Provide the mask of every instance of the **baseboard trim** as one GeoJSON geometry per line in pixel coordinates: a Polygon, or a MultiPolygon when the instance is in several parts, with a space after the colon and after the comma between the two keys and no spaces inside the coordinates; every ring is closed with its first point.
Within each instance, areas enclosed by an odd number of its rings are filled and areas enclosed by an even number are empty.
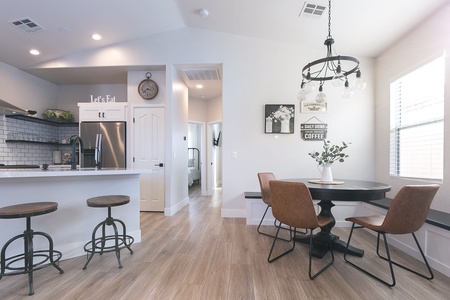
{"type": "Polygon", "coordinates": [[[185,206],[189,204],[189,197],[186,197],[185,199],[173,206],[169,208],[165,208],[164,211],[164,215],[167,216],[172,216],[179,211],[185,206]]]}

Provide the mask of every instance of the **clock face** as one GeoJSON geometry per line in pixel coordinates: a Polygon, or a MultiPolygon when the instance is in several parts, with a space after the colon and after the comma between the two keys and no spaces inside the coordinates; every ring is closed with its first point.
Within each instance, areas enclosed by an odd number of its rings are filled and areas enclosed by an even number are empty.
{"type": "Polygon", "coordinates": [[[138,87],[138,91],[140,95],[143,99],[149,100],[155,98],[158,92],[158,87],[156,83],[152,80],[148,79],[142,80],[138,87]]]}

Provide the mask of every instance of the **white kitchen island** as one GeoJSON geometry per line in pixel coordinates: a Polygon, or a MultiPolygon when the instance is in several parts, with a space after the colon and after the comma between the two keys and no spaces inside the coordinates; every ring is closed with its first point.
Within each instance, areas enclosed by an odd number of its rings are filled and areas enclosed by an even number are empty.
{"type": "MultiPolygon", "coordinates": [[[[86,206],[86,200],[91,197],[106,195],[120,194],[130,196],[130,203],[125,205],[112,208],[112,216],[125,222],[127,229],[127,234],[133,237],[135,243],[140,242],[141,238],[140,223],[140,174],[152,171],[116,169],[84,169],[72,170],[65,168],[48,170],[34,169],[9,169],[0,171],[0,207],[17,204],[31,202],[52,201],[58,203],[58,210],[52,213],[31,218],[32,229],[36,231],[42,231],[51,235],[54,241],[54,248],[62,252],[64,259],[85,255],[84,246],[91,238],[92,232],[95,226],[107,217],[107,208],[94,208],[86,206]]],[[[19,219],[0,219],[0,248],[11,238],[25,231],[26,221],[25,217],[19,219]]],[[[8,256],[23,252],[23,245],[20,241],[12,244],[9,248],[8,256]]],[[[45,242],[38,237],[34,239],[35,249],[39,248],[45,242]]]]}

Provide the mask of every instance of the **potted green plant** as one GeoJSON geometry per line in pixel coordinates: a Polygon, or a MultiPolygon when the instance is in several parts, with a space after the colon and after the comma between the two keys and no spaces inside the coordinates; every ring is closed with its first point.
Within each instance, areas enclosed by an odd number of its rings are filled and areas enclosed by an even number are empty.
{"type": "Polygon", "coordinates": [[[66,111],[58,109],[46,109],[48,110],[43,113],[45,117],[46,118],[53,121],[60,122],[68,122],[72,120],[73,116],[73,115],[70,111],[66,111]]]}
{"type": "Polygon", "coordinates": [[[72,120],[73,116],[71,112],[67,111],[63,111],[60,115],[60,118],[66,121],[68,121],[72,120]]]}
{"type": "Polygon", "coordinates": [[[56,118],[56,112],[55,114],[54,110],[49,109],[43,113],[46,118],[49,119],[56,118]]]}
{"type": "Polygon", "coordinates": [[[349,143],[342,142],[342,146],[338,145],[333,145],[327,140],[323,140],[323,149],[321,152],[315,151],[308,153],[313,159],[315,159],[319,166],[322,166],[321,179],[322,182],[333,182],[333,179],[331,171],[331,164],[337,161],[344,162],[344,159],[348,157],[348,155],[344,153],[344,149],[348,148],[349,143]]]}

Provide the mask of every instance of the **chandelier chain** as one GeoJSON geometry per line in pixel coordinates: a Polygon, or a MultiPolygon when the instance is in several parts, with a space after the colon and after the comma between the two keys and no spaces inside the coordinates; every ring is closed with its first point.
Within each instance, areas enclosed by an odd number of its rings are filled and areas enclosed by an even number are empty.
{"type": "Polygon", "coordinates": [[[329,0],[329,4],[328,17],[328,38],[331,38],[331,0],[329,0]]]}

